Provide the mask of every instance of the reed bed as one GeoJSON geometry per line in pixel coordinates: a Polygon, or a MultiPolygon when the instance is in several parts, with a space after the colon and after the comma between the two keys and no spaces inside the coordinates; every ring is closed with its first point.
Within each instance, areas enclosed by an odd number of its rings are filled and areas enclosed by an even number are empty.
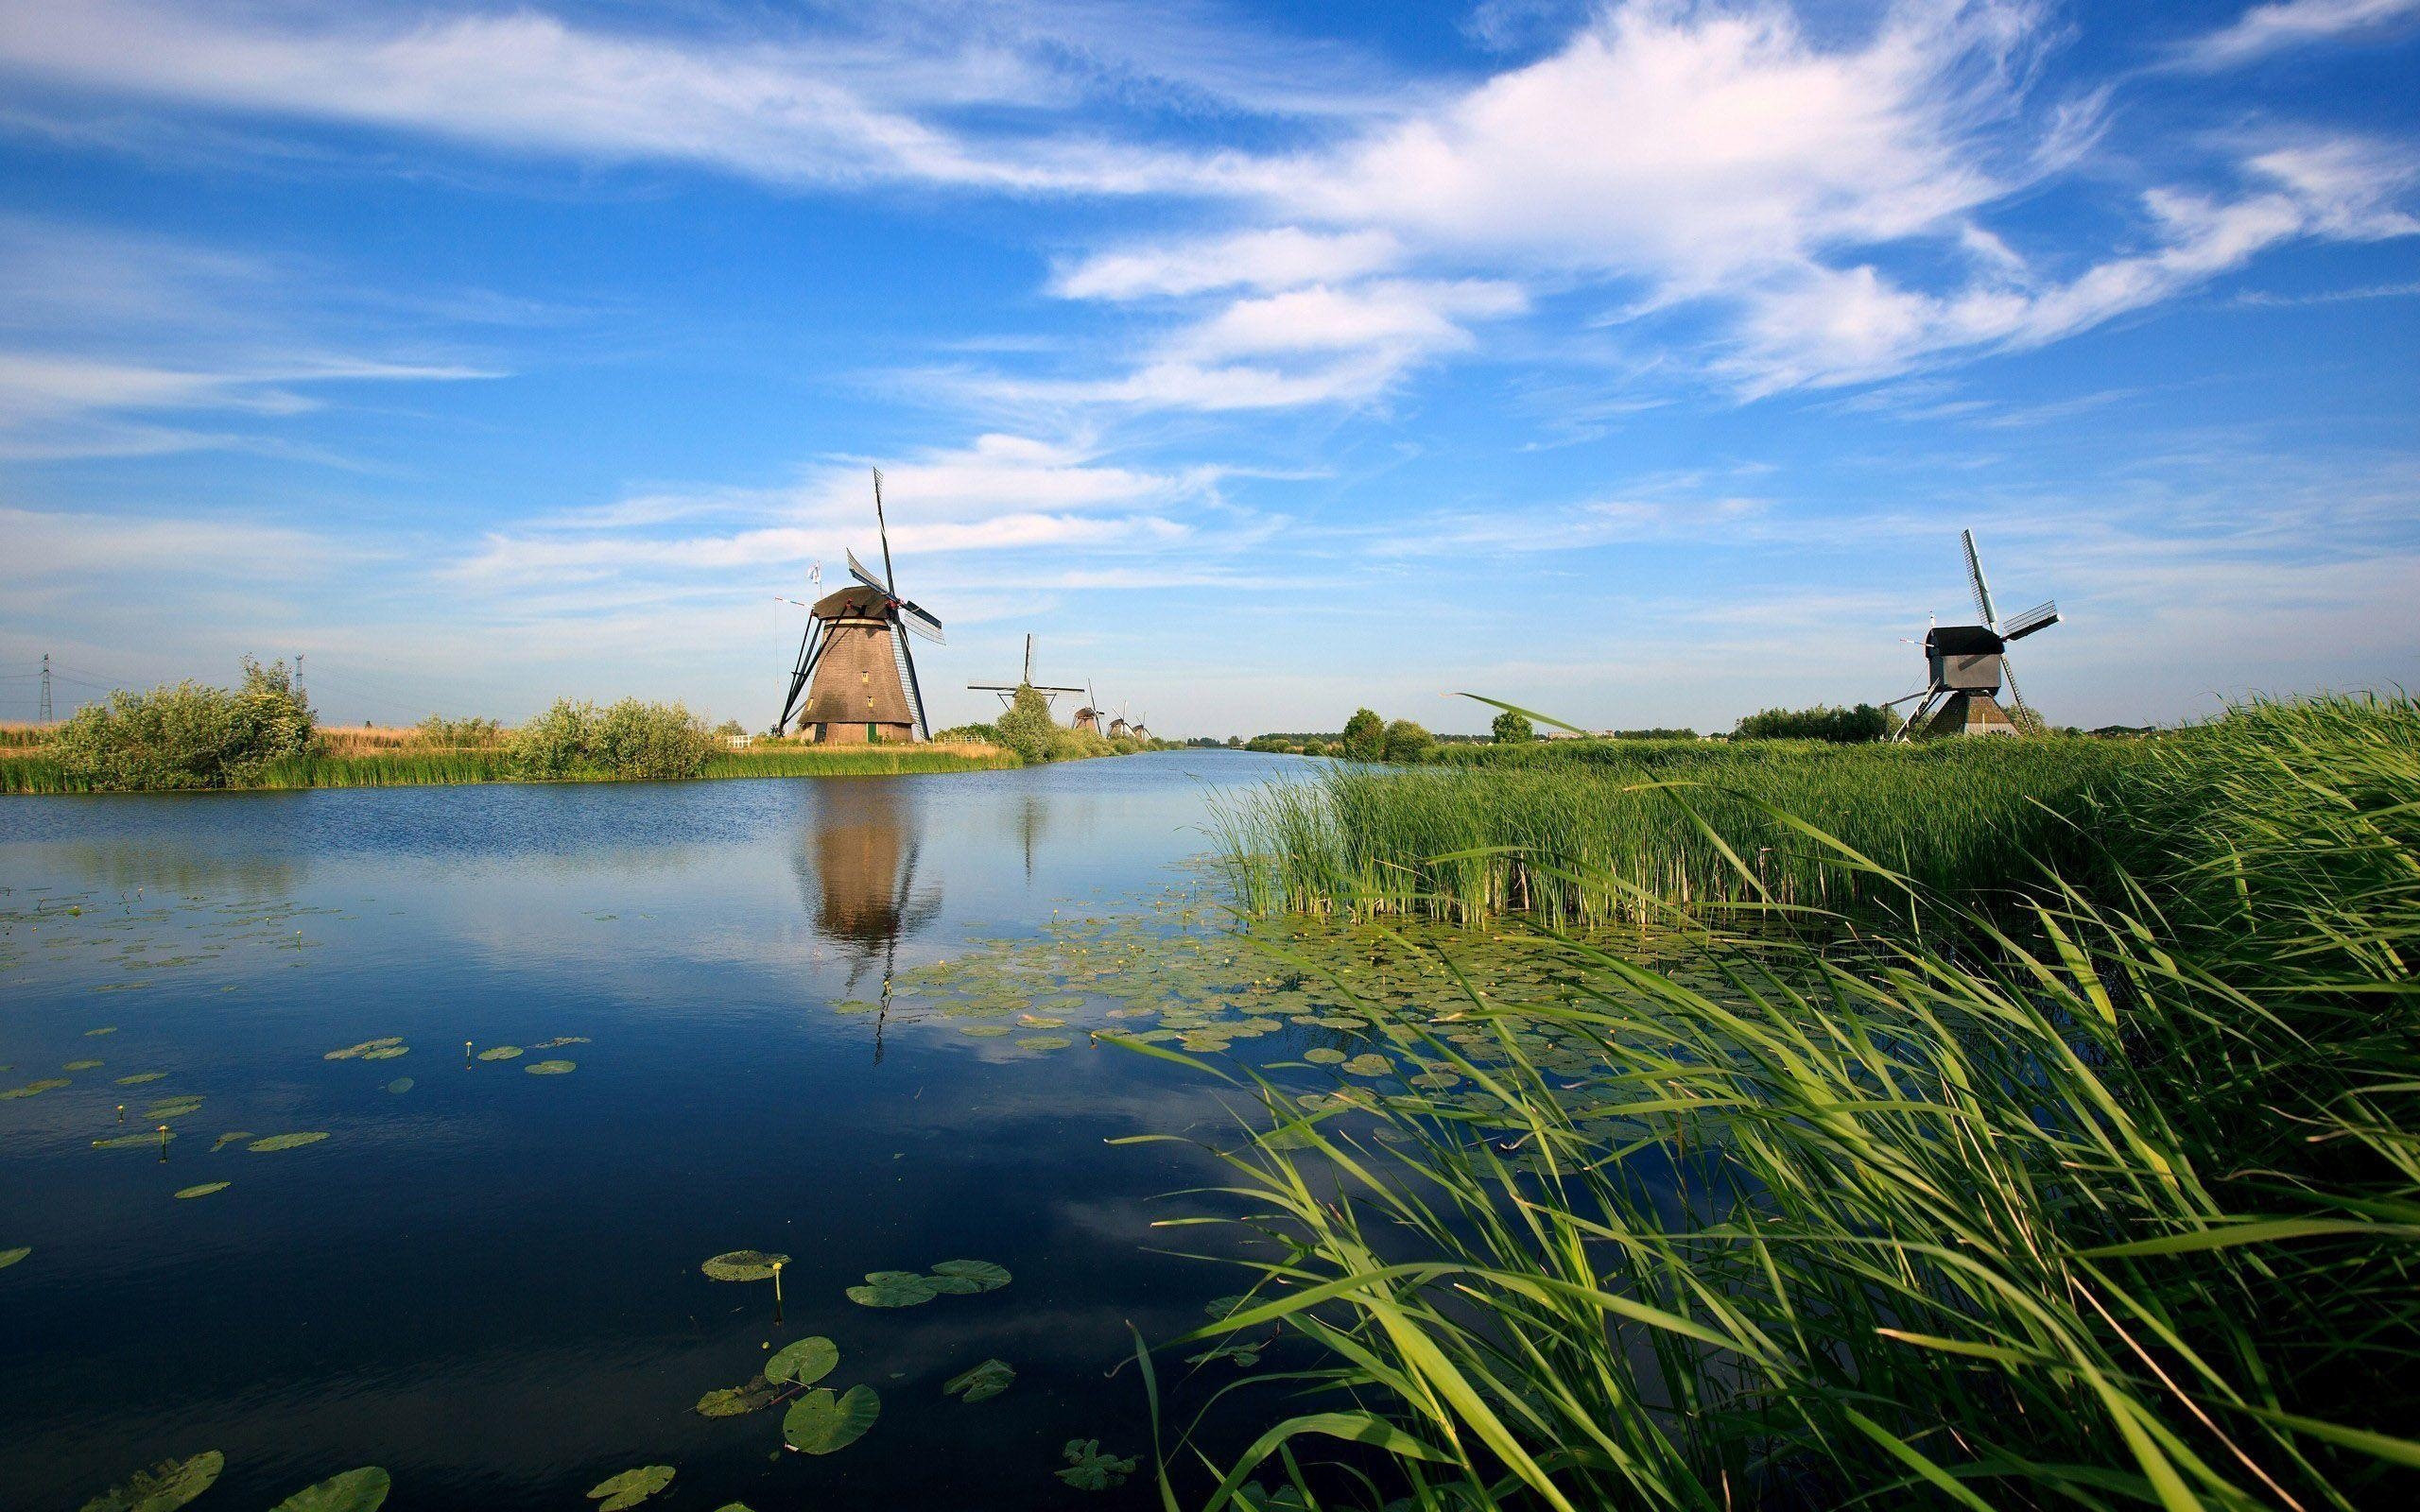
{"type": "MultiPolygon", "coordinates": [[[[1184,1339],[1270,1346],[1284,1415],[1240,1456],[1208,1459],[1182,1441],[1162,1473],[1168,1506],[1438,1508],[2365,1507],[2411,1504],[2420,1475],[2420,710],[2402,697],[2254,706],[2169,743],[2086,798],[2110,844],[2072,872],[2011,848],[1998,888],[1943,894],[1788,818],[1796,843],[1896,904],[1746,941],[1709,931],[1703,909],[1668,908],[1655,922],[1686,952],[1656,968],[1589,935],[1545,929],[1571,984],[1559,1005],[1491,1010],[1481,974],[1452,1016],[1365,1000],[1358,1010],[1478,1092],[1301,1097],[1265,1076],[1192,1062],[1244,1093],[1258,1135],[1219,1154],[1233,1177],[1201,1222],[1231,1224],[1246,1246],[1250,1299],[1184,1339]],[[1443,1036],[1479,1025],[1485,1050],[1443,1036]]],[[[1614,887],[1581,862],[1538,872],[1571,887],[1614,887]]]]}
{"type": "MultiPolygon", "coordinates": [[[[269,762],[244,787],[267,789],[465,784],[518,780],[510,751],[502,747],[460,748],[400,743],[385,748],[333,750],[269,762]]],[[[700,778],[856,776],[1001,769],[1021,765],[1013,753],[976,743],[895,747],[827,747],[778,746],[716,752],[706,759],[700,778]]],[[[92,785],[38,751],[23,754],[0,750],[0,794],[68,794],[93,791],[92,785]]],[[[555,780],[582,781],[615,780],[601,774],[578,774],[555,780]]]]}
{"type": "Polygon", "coordinates": [[[1812,742],[1611,741],[1538,758],[1517,746],[1498,764],[1404,769],[1339,766],[1312,784],[1267,790],[1219,805],[1214,824],[1236,895],[1255,913],[1355,910],[1478,921],[1512,912],[1557,922],[1643,921],[1668,901],[1685,903],[1770,901],[1818,907],[1844,906],[1871,887],[1866,874],[1838,867],[1829,843],[1803,832],[1791,819],[1927,888],[1988,886],[2006,878],[2011,854],[2072,862],[2096,843],[2073,822],[2098,794],[2149,760],[2152,743],[2050,739],[1849,747],[1812,742]]]}

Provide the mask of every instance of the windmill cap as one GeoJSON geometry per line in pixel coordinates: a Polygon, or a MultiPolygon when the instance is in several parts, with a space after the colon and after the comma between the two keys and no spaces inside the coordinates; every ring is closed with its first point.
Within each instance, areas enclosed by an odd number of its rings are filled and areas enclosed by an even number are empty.
{"type": "Polygon", "coordinates": [[[890,596],[881,591],[861,585],[853,585],[831,593],[817,601],[810,611],[817,617],[827,619],[859,615],[873,618],[885,617],[890,596]]]}

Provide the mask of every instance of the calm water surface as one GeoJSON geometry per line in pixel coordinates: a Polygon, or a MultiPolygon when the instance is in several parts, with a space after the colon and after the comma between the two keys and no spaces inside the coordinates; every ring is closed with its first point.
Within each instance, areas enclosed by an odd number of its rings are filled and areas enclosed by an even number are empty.
{"type": "Polygon", "coordinates": [[[880,1001],[885,975],[1066,916],[1130,914],[1200,885],[1206,789],[1299,778],[1304,765],[1243,754],[1186,753],[969,776],[6,800],[0,821],[0,1090],[61,1076],[71,1085],[0,1103],[0,1248],[34,1247],[0,1280],[0,1507],[72,1508],[143,1464],[220,1449],[228,1470],[199,1507],[252,1508],[357,1464],[393,1472],[391,1507],[581,1506],[590,1485],[631,1465],[677,1466],[665,1508],[1143,1506],[1148,1480],[1090,1496],[1052,1478],[1068,1437],[1148,1455],[1147,1425],[1127,1332],[1171,1337],[1234,1278],[1150,1249],[1157,1195],[1202,1178],[1199,1159],[1171,1146],[1108,1147],[1117,1134],[1209,1128],[1219,1109],[1198,1077],[1085,1040],[1044,1054],[909,1016],[834,1012],[837,1001],[880,1001]],[[713,1421],[689,1411],[701,1393],[748,1380],[770,1345],[827,1333],[843,1353],[826,1385],[873,1384],[883,1416],[856,1447],[818,1460],[780,1452],[780,1409],[713,1421]],[[869,1270],[922,1270],[952,1257],[996,1261],[1016,1277],[1004,1291],[877,1312],[842,1297],[869,1270]],[[787,1252],[781,1324],[769,1287],[710,1282],[699,1262],[735,1247],[787,1252]],[[154,1102],[201,1094],[166,1150],[93,1147],[154,1102]],[[1008,1394],[972,1407],[942,1395],[942,1382],[991,1355],[1018,1370],[1008,1394]],[[269,1154],[211,1144],[224,1131],[329,1133],[325,1143],[269,1154]],[[510,1062],[465,1061],[462,1045],[529,1044],[586,1037],[510,1062]],[[411,1047],[392,1060],[325,1060],[327,1051],[390,1035],[411,1047]],[[571,1074],[525,1074],[544,1056],[575,1059],[571,1074]],[[177,1201],[176,1190],[219,1179],[228,1191],[177,1201]]]}

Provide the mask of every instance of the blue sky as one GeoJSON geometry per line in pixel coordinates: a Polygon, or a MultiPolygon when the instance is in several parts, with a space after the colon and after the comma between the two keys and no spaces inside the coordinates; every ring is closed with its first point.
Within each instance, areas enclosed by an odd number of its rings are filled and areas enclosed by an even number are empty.
{"type": "Polygon", "coordinates": [[[2005,608],[2056,595],[2069,620],[2023,646],[2025,691],[2051,718],[2091,724],[2194,717],[2234,696],[2411,680],[2420,529],[2420,0],[2191,5],[1973,3],[1321,5],[1040,3],[430,5],[0,1],[0,718],[31,715],[33,662],[55,655],[63,706],[108,683],[232,677],[238,654],[306,655],[314,696],[332,718],[401,722],[432,709],[518,717],[558,696],[671,697],[761,727],[777,708],[810,566],[875,552],[865,469],[884,468],[902,589],[948,621],[951,643],[919,661],[937,725],[978,714],[1033,631],[1045,680],[1091,683],[1169,734],[1335,727],[1357,702],[1453,730],[1485,723],[1442,692],[1474,688],[1598,726],[1727,725],[1758,706],[1886,698],[1915,687],[1927,615],[1969,617],[1956,532],[1975,528],[2005,608]]]}

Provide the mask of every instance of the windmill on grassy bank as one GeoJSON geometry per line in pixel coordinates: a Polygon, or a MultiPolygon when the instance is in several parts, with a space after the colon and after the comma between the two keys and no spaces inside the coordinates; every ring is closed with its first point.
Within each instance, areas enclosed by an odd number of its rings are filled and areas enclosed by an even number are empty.
{"type": "Polygon", "coordinates": [[[1102,719],[1103,711],[1098,706],[1097,696],[1087,687],[1085,704],[1078,709],[1071,722],[1071,729],[1080,731],[1086,731],[1097,736],[1103,735],[1102,719]]]}
{"type": "Polygon", "coordinates": [[[942,622],[921,607],[896,595],[878,471],[873,472],[874,499],[886,574],[877,581],[850,552],[846,558],[856,584],[815,601],[774,734],[782,734],[792,727],[817,743],[903,743],[930,738],[912,657],[903,628],[940,644],[945,642],[942,622]]]}
{"type": "Polygon", "coordinates": [[[2005,653],[2007,644],[2061,622],[2055,601],[2046,601],[2002,625],[1998,620],[1971,531],[1961,532],[1971,586],[1982,625],[1932,627],[1924,643],[1927,666],[1927,687],[1891,703],[1921,700],[1901,732],[1900,739],[1952,735],[2017,734],[2021,727],[1996,700],[2002,685],[2007,687],[2011,706],[2030,717],[2005,653]]]}
{"type": "MultiPolygon", "coordinates": [[[[988,684],[969,684],[970,691],[992,691],[999,696],[1004,707],[1013,707],[1015,695],[1022,687],[1030,687],[1044,697],[1046,708],[1054,706],[1056,696],[1062,694],[1084,694],[1084,688],[1037,685],[1033,683],[1033,636],[1028,633],[1025,639],[1025,654],[1022,682],[1014,685],[988,684]]],[[[1080,728],[1083,711],[1079,713],[1077,727],[1080,728]]]]}

